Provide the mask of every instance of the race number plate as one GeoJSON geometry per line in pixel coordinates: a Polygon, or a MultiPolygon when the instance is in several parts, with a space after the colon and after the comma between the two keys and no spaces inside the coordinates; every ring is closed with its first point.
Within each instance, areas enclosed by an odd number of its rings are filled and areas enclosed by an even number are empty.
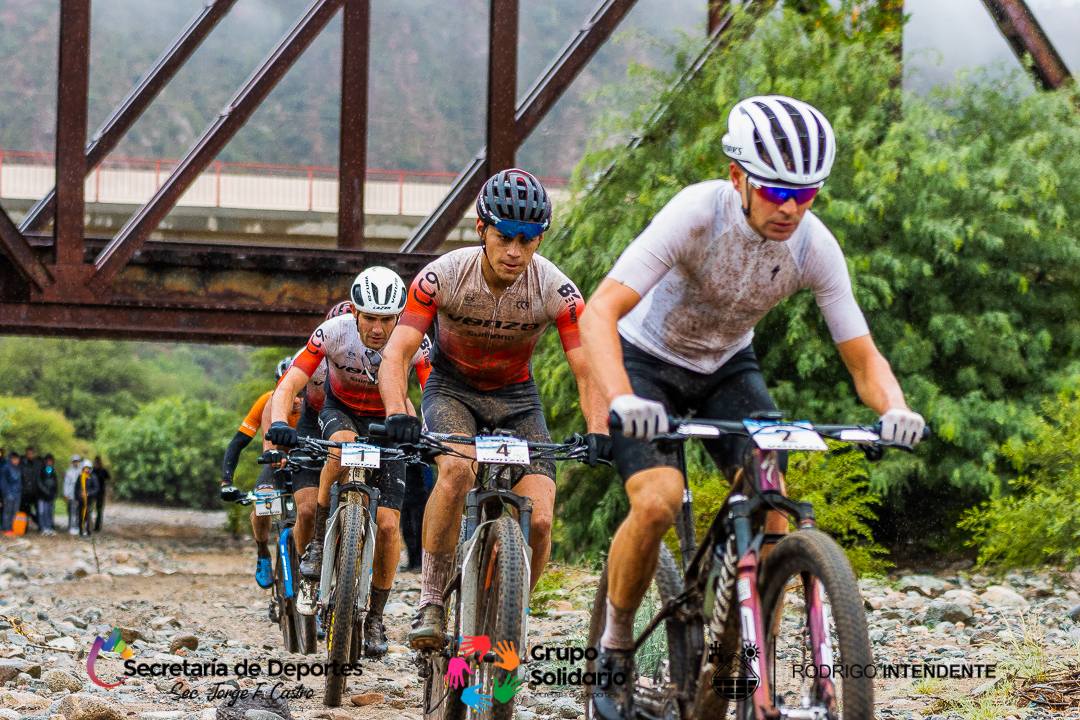
{"type": "Polygon", "coordinates": [[[358,467],[376,469],[380,467],[381,450],[378,446],[362,443],[342,443],[341,465],[348,467],[358,467]]]}
{"type": "Polygon", "coordinates": [[[257,516],[276,516],[282,514],[282,500],[280,495],[274,494],[268,494],[264,496],[256,493],[255,510],[257,516]]]}
{"type": "Polygon", "coordinates": [[[479,462],[498,464],[526,465],[531,464],[527,442],[517,438],[501,436],[478,436],[475,440],[476,457],[479,462]]]}
{"type": "Polygon", "coordinates": [[[751,420],[744,420],[743,423],[757,446],[765,450],[803,450],[826,451],[828,448],[824,441],[809,422],[804,421],[786,422],[751,420]]]}

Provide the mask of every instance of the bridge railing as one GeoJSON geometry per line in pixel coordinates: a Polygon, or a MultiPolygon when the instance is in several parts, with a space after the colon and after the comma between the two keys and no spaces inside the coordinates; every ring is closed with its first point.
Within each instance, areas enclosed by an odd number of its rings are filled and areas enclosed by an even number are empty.
{"type": "MultiPolygon", "coordinates": [[[[247,209],[295,212],[336,213],[338,204],[337,167],[215,161],[191,186],[178,202],[179,206],[247,209]]],[[[369,168],[367,172],[365,186],[365,214],[425,216],[434,210],[445,195],[455,176],[452,172],[369,168]]],[[[176,160],[130,157],[114,157],[106,160],[89,174],[85,182],[86,202],[97,204],[140,205],[148,201],[176,166],[176,160]]],[[[51,153],[0,149],[0,197],[8,199],[37,200],[53,187],[55,156],[51,153]]],[[[564,194],[566,179],[544,177],[544,182],[557,200],[564,194]]]]}

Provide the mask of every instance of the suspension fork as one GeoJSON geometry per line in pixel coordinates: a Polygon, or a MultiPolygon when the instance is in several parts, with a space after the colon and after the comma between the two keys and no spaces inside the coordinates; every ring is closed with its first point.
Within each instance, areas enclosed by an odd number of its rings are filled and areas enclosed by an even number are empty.
{"type": "Polygon", "coordinates": [[[692,494],[689,484],[685,455],[685,443],[679,443],[677,449],[678,464],[683,478],[684,488],[680,512],[676,519],[676,532],[679,539],[681,569],[685,573],[697,551],[692,503],[692,494]]]}

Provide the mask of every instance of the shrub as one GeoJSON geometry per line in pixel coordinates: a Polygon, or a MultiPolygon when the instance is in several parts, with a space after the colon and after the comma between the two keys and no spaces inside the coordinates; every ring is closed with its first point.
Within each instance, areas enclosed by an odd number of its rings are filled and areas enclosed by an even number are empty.
{"type": "Polygon", "coordinates": [[[54,454],[55,464],[62,476],[71,454],[75,452],[85,455],[91,455],[90,445],[76,438],[73,424],[61,412],[40,407],[34,399],[23,397],[0,396],[0,447],[22,454],[27,445],[35,447],[39,458],[49,453],[54,454]]]}

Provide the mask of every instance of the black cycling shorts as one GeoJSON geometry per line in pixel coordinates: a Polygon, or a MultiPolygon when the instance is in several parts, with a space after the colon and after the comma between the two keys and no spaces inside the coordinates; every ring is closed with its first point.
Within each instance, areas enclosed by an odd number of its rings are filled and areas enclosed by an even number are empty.
{"type": "MultiPolygon", "coordinates": [[[[383,423],[385,418],[356,415],[336,398],[327,382],[326,386],[326,399],[318,420],[323,439],[328,439],[337,432],[346,431],[366,436],[369,423],[383,423]]],[[[401,460],[383,461],[381,468],[372,474],[369,483],[380,490],[379,506],[400,511],[403,505],[405,493],[405,462],[401,460]]]]}
{"type": "MultiPolygon", "coordinates": [[[[318,422],[318,414],[305,400],[296,427],[297,434],[301,437],[322,437],[318,422]]],[[[292,474],[293,492],[306,488],[319,486],[320,474],[319,470],[301,470],[292,474]]]]}
{"type": "MultiPolygon", "coordinates": [[[[641,397],[662,402],[670,414],[681,416],[693,414],[704,418],[726,420],[741,420],[749,417],[752,412],[777,409],[767,390],[753,347],[749,346],[737,353],[713,373],[703,374],[666,362],[641,350],[621,338],[625,367],[635,394],[641,397]]],[[[625,481],[638,472],[656,467],[667,466],[681,470],[677,447],[662,448],[654,443],[612,434],[613,452],[619,472],[625,481]]],[[[742,462],[749,438],[728,435],[715,440],[705,440],[703,444],[719,469],[731,478],[742,462]]],[[[781,467],[786,471],[786,453],[780,453],[781,467]]]]}
{"type": "MultiPolygon", "coordinates": [[[[431,432],[475,436],[479,431],[508,430],[516,437],[535,442],[551,442],[537,388],[532,379],[488,391],[477,390],[453,372],[436,367],[431,373],[424,387],[422,399],[422,411],[426,429],[431,432]]],[[[539,474],[555,480],[555,463],[550,460],[535,460],[528,466],[514,466],[519,475],[514,481],[527,474],[539,474]]]]}

